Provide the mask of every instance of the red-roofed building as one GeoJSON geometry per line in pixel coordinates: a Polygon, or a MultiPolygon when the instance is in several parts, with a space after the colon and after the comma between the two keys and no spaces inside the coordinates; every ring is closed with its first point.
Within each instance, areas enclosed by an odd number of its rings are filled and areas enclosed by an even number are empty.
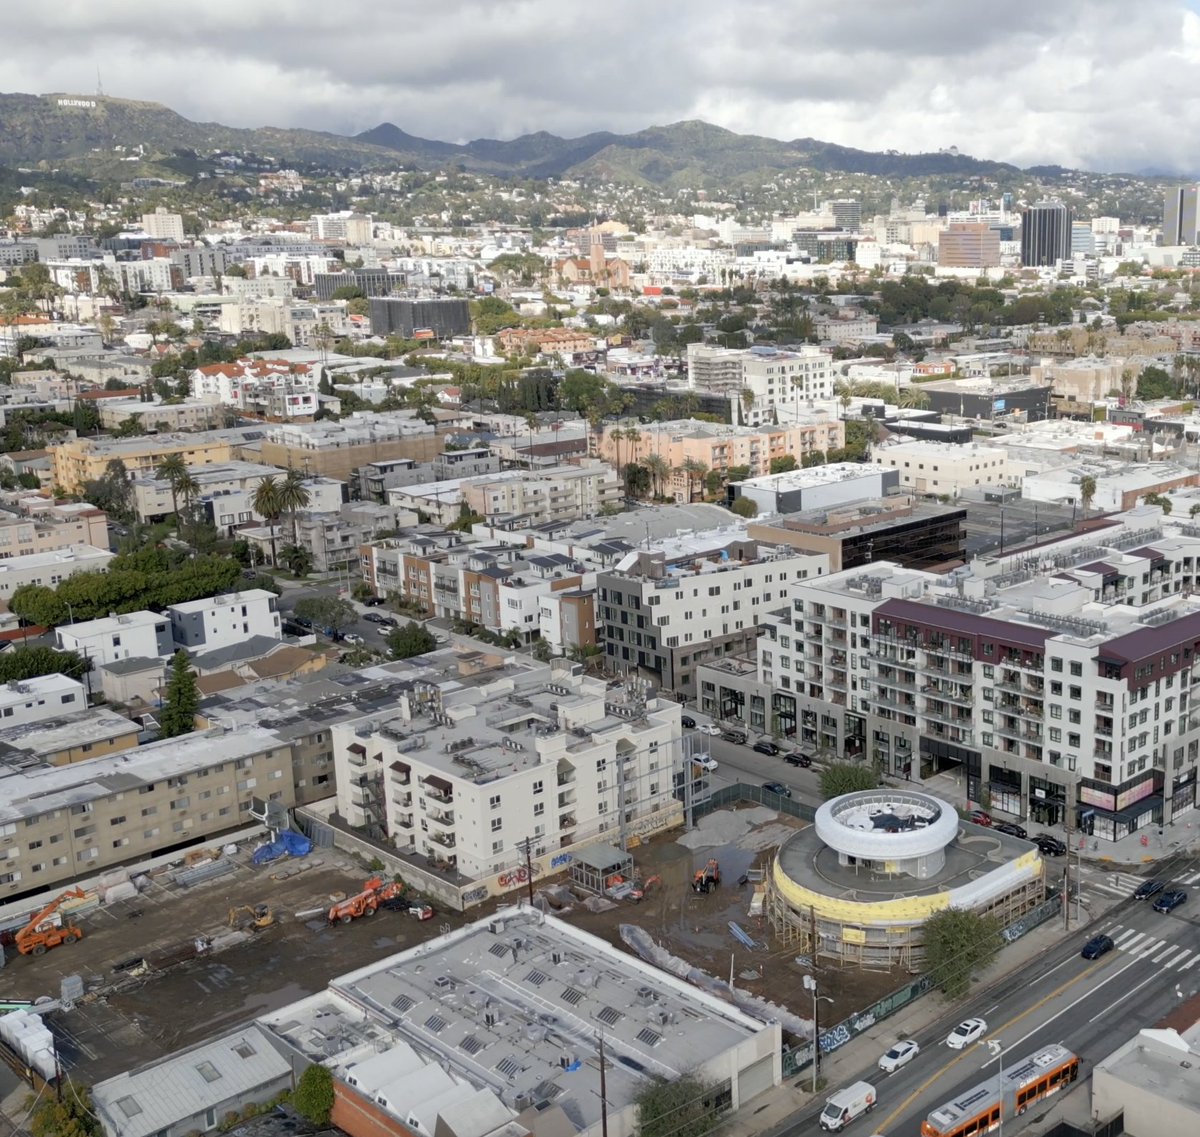
{"type": "Polygon", "coordinates": [[[311,420],[317,411],[318,370],[306,363],[290,363],[285,361],[244,358],[231,363],[212,364],[195,369],[190,375],[190,389],[193,397],[213,400],[252,415],[272,421],[311,420]]]}

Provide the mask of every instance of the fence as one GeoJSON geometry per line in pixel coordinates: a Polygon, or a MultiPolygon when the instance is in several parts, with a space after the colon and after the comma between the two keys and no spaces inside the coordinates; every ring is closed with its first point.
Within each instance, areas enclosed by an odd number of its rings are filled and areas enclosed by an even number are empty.
{"type": "Polygon", "coordinates": [[[693,808],[693,816],[697,820],[709,813],[722,808],[744,802],[763,805],[780,813],[811,823],[815,817],[815,807],[766,790],[760,786],[738,783],[714,791],[704,800],[695,804],[693,808]]]}
{"type": "Polygon", "coordinates": [[[1062,896],[1058,894],[1051,897],[1003,929],[1001,934],[1006,943],[1012,943],[1042,924],[1055,917],[1061,912],[1062,896]]]}

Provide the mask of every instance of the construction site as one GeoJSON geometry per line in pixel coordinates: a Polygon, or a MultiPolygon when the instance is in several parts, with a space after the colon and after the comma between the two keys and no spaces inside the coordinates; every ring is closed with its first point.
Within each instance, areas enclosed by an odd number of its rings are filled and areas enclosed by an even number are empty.
{"type": "MultiPolygon", "coordinates": [[[[77,1082],[94,1082],[262,1015],[323,988],[331,978],[474,921],[487,912],[446,912],[348,855],[328,848],[257,864],[249,844],[212,851],[224,870],[199,881],[180,883],[194,866],[169,866],[147,874],[130,896],[80,907],[80,897],[68,894],[51,913],[43,906],[20,928],[5,934],[7,965],[0,972],[0,999],[4,1010],[39,1012],[54,1034],[60,1070],[77,1082]]],[[[762,806],[713,812],[692,829],[633,844],[627,852],[601,844],[559,876],[540,880],[520,898],[638,957],[725,997],[760,999],[792,1012],[786,1021],[803,1030],[811,1001],[803,980],[814,972],[812,960],[772,936],[765,907],[774,852],[803,826],[762,806]]],[[[821,991],[836,1001],[830,1014],[841,1020],[894,988],[898,977],[888,973],[821,967],[821,991]]],[[[8,1065],[19,1064],[6,1046],[8,1065]]]]}

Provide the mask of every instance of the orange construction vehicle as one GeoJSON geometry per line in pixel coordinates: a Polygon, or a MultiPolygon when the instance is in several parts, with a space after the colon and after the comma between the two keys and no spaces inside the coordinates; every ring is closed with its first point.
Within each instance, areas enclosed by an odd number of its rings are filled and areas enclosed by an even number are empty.
{"type": "Polygon", "coordinates": [[[381,904],[402,895],[404,887],[401,883],[385,883],[381,877],[374,877],[365,882],[363,891],[356,895],[334,904],[328,911],[328,920],[329,924],[340,923],[348,923],[361,916],[372,916],[381,904]]]}
{"type": "Polygon", "coordinates": [[[71,944],[83,938],[84,933],[77,925],[64,922],[58,911],[61,905],[69,899],[83,899],[86,894],[78,887],[62,893],[31,918],[30,922],[15,935],[15,941],[20,953],[26,955],[40,955],[61,944],[71,944]]]}
{"type": "Polygon", "coordinates": [[[711,858],[704,867],[696,871],[692,884],[693,890],[698,893],[707,893],[720,884],[721,878],[720,869],[717,860],[711,858]]]}

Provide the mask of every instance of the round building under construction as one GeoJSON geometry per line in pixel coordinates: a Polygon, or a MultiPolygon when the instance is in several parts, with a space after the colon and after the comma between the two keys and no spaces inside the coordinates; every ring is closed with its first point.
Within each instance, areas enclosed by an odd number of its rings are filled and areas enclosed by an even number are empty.
{"type": "Polygon", "coordinates": [[[821,805],[813,823],[780,846],[770,873],[766,909],[773,932],[800,954],[881,969],[902,967],[916,972],[923,962],[922,926],[929,917],[946,908],[967,909],[998,916],[1006,927],[1044,899],[1044,865],[1038,849],[1031,842],[963,821],[949,803],[929,794],[910,790],[882,788],[843,795],[821,805]]]}

